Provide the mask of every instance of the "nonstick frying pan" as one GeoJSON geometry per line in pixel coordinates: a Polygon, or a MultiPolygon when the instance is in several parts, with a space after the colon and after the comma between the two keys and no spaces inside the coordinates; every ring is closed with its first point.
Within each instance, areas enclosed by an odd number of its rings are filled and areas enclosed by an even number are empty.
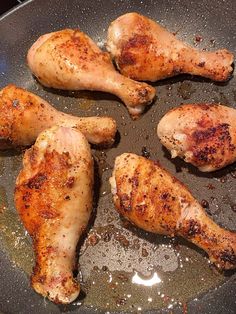
{"type": "Polygon", "coordinates": [[[221,274],[211,268],[206,257],[202,251],[180,239],[172,239],[143,232],[118,217],[113,206],[108,182],[115,156],[128,151],[158,159],[162,165],[187,185],[197,199],[209,205],[206,209],[215,221],[226,228],[236,230],[236,209],[235,164],[212,174],[203,174],[178,159],[171,160],[167,151],[162,148],[156,136],[156,125],[165,112],[181,103],[208,102],[219,102],[233,107],[236,99],[236,82],[235,77],[225,84],[216,84],[204,79],[188,76],[182,76],[158,82],[154,85],[157,89],[157,99],[150,109],[138,121],[131,121],[126,109],[118,99],[108,94],[96,92],[64,92],[44,88],[32,76],[26,65],[25,58],[28,48],[41,34],[68,27],[81,29],[103,48],[109,23],[124,12],[136,11],[152,18],[165,26],[179,38],[200,48],[214,49],[223,48],[236,52],[235,20],[236,4],[234,0],[196,1],[182,0],[135,0],[131,1],[117,0],[72,0],[68,1],[58,0],[37,0],[26,2],[0,18],[0,88],[12,83],[32,91],[54,104],[58,109],[77,115],[110,115],[118,121],[119,135],[113,148],[104,150],[92,149],[96,164],[96,192],[94,212],[87,234],[79,245],[79,266],[78,277],[83,276],[82,293],[77,301],[67,306],[58,306],[44,299],[33,291],[29,283],[29,276],[33,262],[30,240],[19,221],[14,208],[13,197],[15,179],[21,167],[22,155],[18,152],[0,152],[0,226],[1,230],[0,253],[0,311],[4,313],[103,313],[107,312],[188,313],[236,313],[236,276],[233,272],[221,274]]]}

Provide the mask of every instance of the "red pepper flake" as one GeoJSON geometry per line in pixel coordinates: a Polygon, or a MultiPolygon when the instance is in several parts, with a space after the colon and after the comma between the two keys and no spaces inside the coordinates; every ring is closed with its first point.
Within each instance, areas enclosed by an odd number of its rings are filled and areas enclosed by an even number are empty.
{"type": "Polygon", "coordinates": [[[88,241],[89,245],[94,246],[99,242],[99,238],[96,234],[92,234],[88,237],[88,241]]]}
{"type": "Polygon", "coordinates": [[[183,310],[183,314],[187,314],[188,310],[187,307],[187,303],[183,303],[183,308],[182,306],[183,310]]]}
{"type": "Polygon", "coordinates": [[[206,187],[210,190],[214,190],[215,188],[215,186],[213,184],[209,183],[206,187]]]}
{"type": "Polygon", "coordinates": [[[198,35],[195,36],[195,41],[198,43],[203,41],[203,40],[202,36],[198,35]]]}

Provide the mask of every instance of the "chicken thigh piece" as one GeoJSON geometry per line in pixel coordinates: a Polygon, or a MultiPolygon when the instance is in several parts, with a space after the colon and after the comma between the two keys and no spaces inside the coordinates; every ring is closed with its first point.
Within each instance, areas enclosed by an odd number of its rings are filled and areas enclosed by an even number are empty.
{"type": "Polygon", "coordinates": [[[233,70],[232,65],[234,55],[225,49],[212,52],[200,51],[180,41],[171,33],[151,19],[136,13],[128,13],[121,16],[112,22],[108,30],[107,48],[114,59],[121,73],[126,76],[136,80],[141,80],[156,81],[182,73],[187,73],[202,76],[217,81],[225,81],[229,79],[233,70]]]}
{"type": "Polygon", "coordinates": [[[94,42],[85,34],[79,30],[67,29],[43,35],[33,44],[28,53],[27,57],[28,65],[33,73],[44,86],[68,90],[93,90],[107,92],[114,94],[120,98],[126,105],[133,119],[143,112],[145,106],[150,104],[155,96],[156,92],[154,87],[150,86],[145,83],[136,82],[123,76],[115,70],[109,55],[107,52],[102,52],[94,42]]]}
{"type": "Polygon", "coordinates": [[[173,158],[177,156],[181,157],[187,162],[191,163],[201,171],[208,172],[217,170],[236,161],[236,110],[232,108],[217,104],[186,104],[173,109],[166,113],[159,123],[157,129],[157,133],[162,144],[170,151],[173,158]]]}
{"type": "Polygon", "coordinates": [[[96,144],[109,145],[113,143],[117,129],[115,120],[109,117],[77,117],[58,111],[47,102],[34,94],[11,84],[0,91],[0,150],[13,147],[24,146],[29,146],[33,144],[40,132],[54,125],[58,125],[68,127],[72,127],[82,132],[90,143],[96,144]]]}
{"type": "Polygon", "coordinates": [[[75,254],[78,241],[88,222],[92,207],[93,173],[93,162],[89,145],[85,137],[79,131],[69,128],[53,126],[40,134],[33,147],[26,151],[23,160],[23,167],[16,181],[15,196],[15,202],[16,208],[25,227],[33,239],[35,255],[35,265],[31,280],[31,284],[36,291],[56,303],[69,303],[76,299],[80,291],[80,285],[73,277],[73,271],[75,267],[75,254]]]}
{"type": "Polygon", "coordinates": [[[113,174],[110,180],[114,203],[119,213],[136,225],[144,230],[160,234],[172,236],[181,236],[192,242],[207,252],[211,262],[215,263],[217,267],[224,269],[232,269],[236,268],[236,233],[224,229],[220,227],[209,218],[201,206],[184,185],[173,176],[161,167],[158,163],[130,153],[126,153],[116,158],[113,174]]]}

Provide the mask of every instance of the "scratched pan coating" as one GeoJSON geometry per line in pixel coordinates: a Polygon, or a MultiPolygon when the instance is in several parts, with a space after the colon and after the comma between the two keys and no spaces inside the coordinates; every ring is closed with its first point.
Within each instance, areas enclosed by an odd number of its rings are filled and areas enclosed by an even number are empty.
{"type": "Polygon", "coordinates": [[[0,253],[0,311],[4,313],[103,313],[107,312],[187,313],[235,313],[236,278],[235,273],[219,274],[209,267],[208,260],[202,251],[184,241],[150,234],[141,231],[120,219],[114,209],[108,183],[115,157],[120,154],[128,151],[149,156],[153,159],[159,159],[162,165],[187,185],[199,201],[206,200],[209,204],[208,212],[217,223],[231,230],[236,230],[236,211],[235,164],[213,174],[203,174],[178,159],[171,160],[167,151],[162,148],[156,135],[156,125],[165,112],[181,103],[208,102],[218,102],[234,107],[236,98],[236,79],[232,78],[227,84],[215,84],[207,80],[185,76],[181,76],[156,83],[157,99],[150,109],[137,121],[132,121],[126,109],[118,99],[109,94],[88,92],[68,93],[43,88],[32,76],[25,62],[26,51],[41,34],[64,28],[80,28],[102,47],[105,42],[107,29],[110,22],[125,12],[135,11],[152,18],[165,26],[179,38],[200,48],[214,49],[225,48],[236,52],[235,20],[236,2],[233,0],[223,1],[207,1],[135,0],[131,1],[113,0],[82,1],[78,0],[64,1],[53,0],[47,1],[40,0],[26,2],[0,18],[0,87],[13,83],[34,92],[54,104],[56,108],[72,114],[85,116],[96,115],[109,115],[117,120],[120,135],[115,146],[107,150],[92,150],[96,161],[96,196],[93,216],[86,235],[79,245],[79,269],[78,276],[83,278],[82,288],[84,292],[74,303],[68,306],[57,306],[37,294],[29,286],[29,276],[33,261],[30,241],[18,219],[13,205],[13,195],[15,179],[21,167],[22,155],[15,152],[5,152],[0,154],[0,226],[1,230],[0,253]],[[153,286],[147,287],[151,280],[156,280],[153,286]]]}

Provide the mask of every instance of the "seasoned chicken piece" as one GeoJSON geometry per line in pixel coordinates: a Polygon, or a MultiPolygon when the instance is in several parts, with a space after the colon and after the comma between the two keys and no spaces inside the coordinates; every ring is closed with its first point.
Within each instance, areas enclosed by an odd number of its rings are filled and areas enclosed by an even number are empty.
{"type": "Polygon", "coordinates": [[[215,81],[223,81],[228,80],[233,70],[232,66],[233,60],[233,54],[225,49],[212,52],[200,51],[191,47],[177,39],[174,35],[149,18],[136,13],[128,13],[121,16],[111,23],[108,32],[107,48],[116,62],[117,66],[122,74],[136,80],[141,80],[155,81],[176,75],[182,73],[188,73],[193,75],[197,75],[209,78],[215,81]]]}
{"type": "Polygon", "coordinates": [[[114,203],[119,213],[136,225],[144,230],[160,234],[172,236],[181,236],[197,245],[208,253],[210,260],[220,268],[225,269],[231,269],[236,268],[236,233],[228,231],[220,227],[209,218],[202,207],[183,184],[161,167],[158,163],[133,154],[126,153],[116,158],[113,174],[110,180],[114,203]]]}
{"type": "Polygon", "coordinates": [[[108,145],[112,144],[117,130],[115,120],[109,117],[77,117],[58,111],[47,102],[41,98],[23,89],[11,84],[0,91],[0,149],[4,149],[12,147],[23,146],[30,146],[35,140],[40,132],[54,125],[57,125],[75,128],[82,132],[90,143],[108,145]]]}
{"type": "Polygon", "coordinates": [[[134,118],[141,114],[146,105],[150,104],[155,96],[155,88],[146,84],[133,81],[119,74],[115,69],[108,53],[102,52],[94,42],[85,34],[79,30],[66,29],[56,32],[47,34],[40,37],[29,50],[27,58],[29,67],[34,74],[43,85],[50,87],[68,90],[93,90],[107,92],[114,94],[120,98],[126,105],[130,113],[134,118]]]}
{"type": "Polygon", "coordinates": [[[35,254],[35,265],[31,280],[31,284],[36,291],[56,303],[69,303],[76,299],[80,291],[80,285],[73,276],[73,271],[75,267],[75,254],[78,241],[88,222],[92,207],[93,173],[93,162],[89,145],[85,137],[79,131],[69,128],[55,126],[41,133],[33,147],[26,151],[23,160],[23,167],[16,181],[15,198],[16,208],[26,229],[32,237],[35,254]]]}
{"type": "Polygon", "coordinates": [[[202,171],[205,172],[215,171],[223,167],[236,161],[236,110],[232,108],[216,104],[187,104],[173,109],[166,113],[159,123],[157,129],[157,133],[162,144],[170,151],[173,158],[179,156],[187,162],[191,163],[202,171]]]}

